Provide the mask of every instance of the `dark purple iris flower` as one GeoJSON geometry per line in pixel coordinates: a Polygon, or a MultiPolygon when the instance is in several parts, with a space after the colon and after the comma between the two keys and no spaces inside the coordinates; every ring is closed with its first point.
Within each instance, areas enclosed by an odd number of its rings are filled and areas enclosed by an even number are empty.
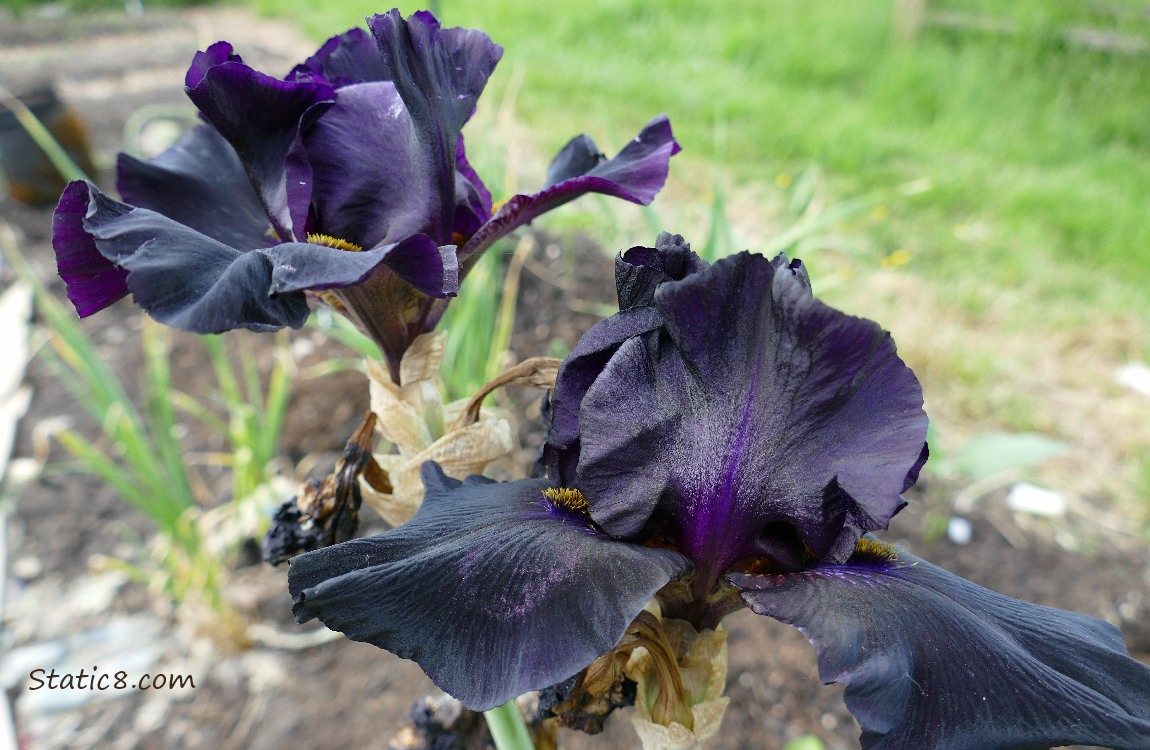
{"type": "Polygon", "coordinates": [[[708,266],[678,237],[662,235],[656,248],[633,248],[616,260],[620,312],[589,330],[560,370],[550,406],[551,430],[543,458],[549,477],[499,484],[479,477],[452,481],[433,462],[424,466],[427,499],[412,521],[378,537],[355,540],[293,559],[289,582],[298,620],[321,619],[327,626],[417,661],[437,684],[475,709],[489,709],[519,694],[564,681],[613,648],[651,597],[658,597],[665,613],[705,628],[741,605],[800,628],[816,645],[822,679],[846,684],[846,702],[859,721],[866,750],[904,748],[1038,748],[1075,743],[1150,748],[1150,668],[1130,658],[1117,630],[1101,620],[1003,597],[863,535],[886,527],[927,458],[920,383],[897,355],[891,336],[873,322],[841,313],[814,299],[803,264],[743,253],[708,266]]]}
{"type": "Polygon", "coordinates": [[[543,213],[590,191],[647,204],[666,181],[669,158],[679,150],[666,117],[654,118],[619,154],[609,161],[585,135],[573,138],[552,162],[546,186],[538,194],[515,196],[493,214],[491,195],[467,160],[461,132],[503,51],[479,30],[443,29],[431,14],[420,11],[406,20],[395,10],[369,19],[370,33],[358,28],[333,38],[282,80],[254,71],[223,41],[196,55],[186,77],[186,90],[205,121],[169,150],[147,163],[121,154],[117,182],[125,204],[111,199],[89,183],[73,182],[65,190],[55,214],[53,242],[68,294],[81,317],[93,314],[131,292],[136,302],[158,321],[196,333],[216,333],[237,327],[263,331],[304,324],[310,293],[348,316],[379,344],[397,381],[399,361],[414,337],[433,329],[464,274],[495,241],[543,213]]]}

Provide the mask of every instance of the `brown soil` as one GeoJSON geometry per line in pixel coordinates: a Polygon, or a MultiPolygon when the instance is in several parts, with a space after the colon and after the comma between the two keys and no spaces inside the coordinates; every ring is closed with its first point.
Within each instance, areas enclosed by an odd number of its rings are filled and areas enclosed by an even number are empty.
{"type": "MultiPolygon", "coordinates": [[[[174,672],[181,663],[199,664],[195,689],[168,704],[156,722],[156,694],[137,694],[91,704],[56,717],[55,748],[380,748],[399,730],[413,701],[433,689],[416,665],[366,645],[343,640],[299,651],[267,649],[229,655],[216,650],[195,662],[204,642],[188,637],[177,614],[166,610],[135,584],[124,584],[103,612],[52,622],[53,633],[31,633],[6,648],[83,630],[122,614],[157,611],[170,627],[165,654],[155,668],[174,672]]],[[[1134,654],[1150,659],[1150,559],[1143,548],[1123,546],[1122,538],[1094,537],[1091,557],[1061,548],[1043,523],[1009,515],[990,499],[975,507],[973,542],[960,547],[936,533],[957,488],[926,476],[886,537],[946,568],[1005,594],[1102,617],[1121,625],[1134,654]]],[[[819,685],[812,648],[797,631],[743,610],[724,622],[730,634],[729,709],[720,735],[709,748],[771,750],[806,732],[821,736],[830,750],[858,748],[858,728],[841,701],[841,689],[819,685]]],[[[149,534],[150,523],[94,478],[75,473],[51,473],[22,489],[9,522],[9,560],[34,560],[40,568],[13,582],[16,592],[37,587],[64,595],[68,583],[87,572],[91,555],[139,555],[124,539],[149,534]]],[[[587,240],[540,237],[523,277],[512,350],[519,358],[548,352],[554,339],[570,348],[595,317],[584,312],[590,304],[611,302],[611,256],[587,240]]],[[[280,449],[294,461],[305,459],[326,470],[367,406],[365,380],[356,373],[298,381],[280,449]]],[[[63,414],[84,434],[96,436],[98,427],[75,406],[41,360],[33,359],[27,374],[36,396],[21,426],[15,456],[35,454],[37,426],[63,414]]],[[[293,632],[284,570],[250,564],[235,571],[235,600],[253,620],[293,632]]],[[[85,323],[122,380],[132,389],[140,371],[139,313],[125,301],[85,323]]],[[[48,233],[50,209],[28,209],[6,199],[0,210],[22,235],[21,250],[60,298],[63,286],[54,277],[48,233]]],[[[85,100],[82,112],[92,124],[96,143],[113,150],[130,106],[115,98],[85,100]]],[[[174,352],[176,386],[193,394],[206,390],[207,370],[195,339],[177,334],[174,352]]],[[[525,443],[520,466],[529,461],[542,433],[529,415],[537,394],[525,391],[510,394],[525,443]]],[[[614,719],[605,737],[563,736],[566,747],[635,747],[634,736],[623,717],[614,719]]],[[[219,448],[215,435],[189,421],[185,447],[190,452],[219,448]]],[[[315,344],[303,365],[343,352],[311,331],[295,335],[315,344]]],[[[233,343],[270,357],[271,337],[229,333],[233,343]]],[[[23,683],[10,693],[19,723],[29,686],[23,683]]],[[[22,725],[22,748],[49,747],[22,725]]],[[[175,17],[165,28],[187,29],[186,19],[175,17]]],[[[53,448],[50,460],[64,459],[63,451],[53,448]]]]}

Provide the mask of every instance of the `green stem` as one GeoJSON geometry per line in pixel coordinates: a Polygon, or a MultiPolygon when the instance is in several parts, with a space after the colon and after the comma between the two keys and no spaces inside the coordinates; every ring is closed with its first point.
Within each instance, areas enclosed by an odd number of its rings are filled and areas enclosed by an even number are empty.
{"type": "Polygon", "coordinates": [[[72,181],[81,180],[91,182],[91,180],[60,145],[53,136],[26,105],[5,88],[0,87],[0,104],[13,113],[17,120],[27,133],[48,157],[56,169],[65,180],[72,181]]]}
{"type": "Polygon", "coordinates": [[[534,746],[515,700],[511,700],[500,707],[483,712],[497,750],[533,750],[534,746]]]}

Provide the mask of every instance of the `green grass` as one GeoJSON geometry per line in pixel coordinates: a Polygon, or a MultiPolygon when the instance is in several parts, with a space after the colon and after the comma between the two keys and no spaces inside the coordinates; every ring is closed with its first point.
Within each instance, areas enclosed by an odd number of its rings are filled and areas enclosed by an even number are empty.
{"type": "MultiPolygon", "coordinates": [[[[1014,36],[930,28],[912,45],[891,41],[891,0],[828,4],[765,0],[733,0],[717,11],[711,4],[687,1],[589,0],[574,7],[504,0],[442,1],[444,24],[484,28],[507,52],[491,88],[503,88],[517,65],[524,71],[515,111],[547,155],[577,131],[588,131],[611,153],[654,113],[668,112],[685,151],[674,166],[676,176],[706,194],[712,187],[708,166],[718,161],[737,184],[797,173],[812,162],[822,165],[832,194],[852,197],[926,176],[936,185],[931,193],[894,206],[890,218],[865,228],[882,254],[903,246],[913,250],[913,271],[945,281],[977,271],[993,284],[1029,287],[1037,295],[1081,299],[1108,312],[1150,312],[1150,213],[1144,209],[1150,185],[1149,77],[1144,75],[1146,58],[1091,51],[1063,44],[1061,30],[1077,24],[1150,35],[1150,23],[1090,15],[1083,4],[1066,2],[933,3],[950,9],[994,14],[1018,27],[1014,36]],[[986,228],[977,239],[961,239],[952,228],[974,222],[986,228]]],[[[383,6],[356,0],[304,6],[288,0],[256,0],[262,10],[295,18],[317,39],[357,23],[383,6]]]]}
{"type": "MultiPolygon", "coordinates": [[[[684,0],[587,0],[576,6],[506,0],[441,0],[444,25],[483,28],[506,53],[467,132],[469,153],[511,140],[518,149],[486,149],[497,157],[478,171],[499,177],[498,158],[507,153],[505,171],[523,176],[494,185],[498,195],[534,187],[530,174],[576,132],[587,132],[613,154],[655,113],[668,113],[684,150],[673,162],[669,186],[646,213],[601,209],[602,202],[585,199],[540,221],[549,230],[589,229],[608,250],[651,239],[656,225],[686,233],[698,251],[775,248],[790,228],[857,202],[874,205],[820,227],[792,252],[808,261],[819,295],[843,309],[882,321],[923,380],[941,449],[959,449],[965,438],[984,431],[1037,432],[1067,442],[1071,452],[1033,478],[1089,496],[1110,495],[1134,517],[1146,518],[1147,472],[1138,467],[1150,434],[1137,406],[1112,386],[1114,368],[1150,350],[1150,127],[1150,78],[1144,72],[1150,56],[1104,53],[1065,43],[1067,29],[1084,25],[1150,39],[1150,23],[1135,0],[1089,3],[1072,0],[930,0],[931,9],[975,14],[1012,27],[1011,34],[928,27],[910,44],[892,39],[893,0],[856,0],[851,3],[801,3],[790,0],[732,0],[721,5],[684,0]],[[488,114],[510,100],[516,128],[488,114]],[[928,192],[899,196],[900,187],[916,182],[933,186],[928,192]],[[898,274],[874,274],[882,262],[898,258],[898,274]]],[[[389,8],[358,0],[304,6],[296,0],[254,0],[258,9],[295,20],[318,41],[389,8]]]]}

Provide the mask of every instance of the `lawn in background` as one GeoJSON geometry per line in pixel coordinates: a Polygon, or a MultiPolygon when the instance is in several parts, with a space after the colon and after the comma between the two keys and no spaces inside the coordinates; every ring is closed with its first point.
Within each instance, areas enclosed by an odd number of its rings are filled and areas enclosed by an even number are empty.
{"type": "MultiPolygon", "coordinates": [[[[720,6],[696,1],[587,0],[575,5],[504,0],[439,0],[444,24],[481,27],[508,50],[492,87],[498,88],[521,67],[517,114],[531,129],[540,151],[549,154],[574,132],[588,130],[608,150],[632,133],[653,113],[668,112],[685,150],[677,171],[692,162],[719,163],[735,181],[786,179],[811,164],[820,164],[836,196],[858,195],[926,176],[935,189],[893,209],[890,218],[866,229],[881,251],[911,248],[915,271],[942,280],[978,270],[993,285],[1029,287],[1045,299],[1066,297],[1118,311],[1150,315],[1150,145],[1150,56],[1093,51],[1065,43],[1063,32],[1082,25],[1150,36],[1150,24],[1135,16],[1141,3],[1111,2],[1105,14],[1089,14],[1080,2],[934,2],[931,9],[964,11],[1015,25],[1014,34],[927,28],[912,44],[892,41],[892,0],[857,0],[851,3],[797,3],[786,0],[733,0],[720,6]]],[[[296,19],[317,38],[382,9],[378,4],[355,0],[303,5],[291,0],[256,0],[261,9],[296,19]]]]}
{"type": "MultiPolygon", "coordinates": [[[[574,133],[587,131],[611,154],[654,113],[669,113],[684,151],[672,164],[672,184],[655,203],[663,227],[680,232],[713,201],[717,175],[730,187],[724,199],[739,247],[759,248],[786,223],[785,209],[805,169],[819,167],[821,200],[829,204],[924,179],[934,186],[928,192],[876,206],[835,230],[847,238],[835,252],[802,250],[818,282],[832,278],[823,296],[851,311],[876,318],[889,327],[924,381],[940,457],[980,430],[1036,431],[1067,441],[1072,456],[1038,478],[1084,496],[1117,499],[1124,511],[1150,523],[1150,432],[1143,397],[1114,385],[1115,368],[1150,353],[1150,87],[1150,55],[1096,51],[1066,41],[1077,26],[1150,39],[1150,20],[1134,0],[1092,4],[1055,0],[933,0],[930,10],[959,12],[999,31],[926,26],[913,41],[897,42],[892,35],[893,0],[856,0],[851,3],[799,3],[788,0],[732,0],[721,5],[683,0],[586,0],[576,5],[505,0],[442,0],[434,7],[446,25],[483,28],[507,51],[485,98],[512,103],[521,130],[490,133],[469,130],[468,139],[527,140],[527,151],[545,159],[574,133]]],[[[302,5],[295,0],[253,0],[265,12],[294,19],[318,40],[387,8],[361,0],[302,5]]],[[[421,7],[404,2],[404,14],[421,7]]]]}

